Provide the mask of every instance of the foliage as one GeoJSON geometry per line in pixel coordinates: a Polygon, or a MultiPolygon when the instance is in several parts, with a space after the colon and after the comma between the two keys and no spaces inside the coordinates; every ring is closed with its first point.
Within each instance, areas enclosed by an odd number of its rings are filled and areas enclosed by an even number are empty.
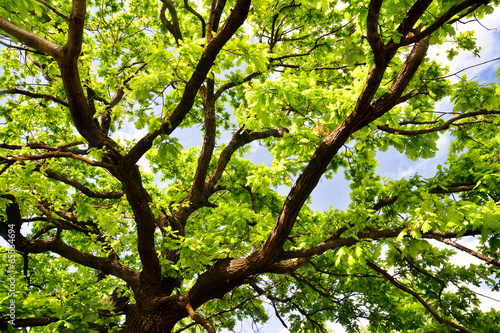
{"type": "Polygon", "coordinates": [[[457,82],[449,81],[448,68],[427,56],[429,46],[451,42],[458,46],[446,54],[451,61],[460,51],[480,55],[473,32],[456,31],[466,21],[492,13],[499,0],[477,2],[473,0],[360,1],[230,0],[209,1],[151,0],[26,0],[18,1],[0,0],[1,64],[0,91],[0,229],[3,239],[15,234],[15,265],[2,270],[0,328],[10,331],[65,332],[159,332],[234,329],[237,322],[250,318],[259,323],[267,322],[270,308],[292,332],[327,332],[327,322],[340,322],[348,332],[500,332],[500,311],[480,309],[479,287],[499,291],[500,205],[500,92],[498,83],[480,83],[464,76],[457,82]],[[383,178],[377,172],[377,153],[394,149],[414,161],[435,157],[439,138],[450,137],[447,160],[431,177],[383,178]],[[313,211],[307,201],[320,179],[343,174],[351,188],[349,209],[313,211]],[[9,323],[9,275],[16,271],[16,321],[9,323]],[[449,260],[460,249],[481,262],[463,268],[449,260]],[[272,163],[257,163],[249,153],[257,144],[271,155],[272,163]],[[447,112],[436,111],[436,103],[449,97],[454,107],[447,112]]]}

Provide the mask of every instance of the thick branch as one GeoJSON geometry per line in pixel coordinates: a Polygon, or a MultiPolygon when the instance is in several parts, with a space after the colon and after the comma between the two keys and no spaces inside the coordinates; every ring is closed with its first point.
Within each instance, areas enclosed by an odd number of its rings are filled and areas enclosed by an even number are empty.
{"type": "Polygon", "coordinates": [[[219,0],[217,3],[214,13],[214,16],[212,26],[212,30],[213,32],[217,32],[219,25],[221,16],[223,11],[226,4],[226,0],[219,0]]]}
{"type": "Polygon", "coordinates": [[[390,93],[385,94],[373,104],[375,110],[374,115],[368,118],[369,122],[373,121],[374,117],[378,117],[380,113],[385,113],[400,102],[400,98],[403,93],[424,59],[429,47],[429,37],[416,43],[413,47],[405,62],[402,66],[390,88],[390,93]]]}
{"type": "MultiPolygon", "coordinates": [[[[449,22],[455,15],[468,8],[471,7],[477,8],[478,2],[477,0],[464,0],[450,7],[450,9],[440,17],[436,19],[433,23],[421,32],[415,33],[413,37],[405,38],[401,42],[397,44],[391,43],[387,45],[388,49],[396,49],[402,46],[411,44],[419,41],[429,36],[436,31],[445,24],[449,23],[451,24],[453,22],[449,22]]],[[[407,28],[410,24],[405,25],[405,31],[407,28]]],[[[487,1],[483,2],[487,4],[487,1]]],[[[401,25],[399,28],[402,29],[401,25]]]]}
{"type": "Polygon", "coordinates": [[[55,237],[37,240],[28,240],[19,234],[19,241],[16,240],[16,248],[22,252],[33,253],[40,253],[50,251],[56,253],[69,260],[82,265],[95,269],[122,279],[134,288],[136,286],[138,275],[135,271],[113,259],[94,256],[77,250],[61,241],[61,240],[55,237]]]}
{"type": "Polygon", "coordinates": [[[300,250],[292,251],[284,251],[280,258],[282,260],[297,258],[309,258],[313,256],[322,254],[328,250],[334,249],[345,246],[349,247],[365,239],[370,239],[370,240],[382,238],[397,237],[404,228],[400,227],[396,228],[377,230],[366,233],[359,233],[356,237],[338,238],[331,238],[309,248],[300,250]]]}
{"type": "Polygon", "coordinates": [[[63,48],[66,58],[75,61],[78,57],[80,55],[83,37],[84,24],[85,20],[86,12],[86,0],[73,0],[71,13],[69,19],[68,35],[67,42],[63,48]]]}
{"type": "Polygon", "coordinates": [[[213,37],[212,33],[212,29],[215,12],[216,2],[218,0],[212,0],[207,26],[207,44],[208,42],[209,44],[213,37]]]}
{"type": "Polygon", "coordinates": [[[92,146],[97,147],[105,146],[109,149],[109,153],[116,159],[120,159],[119,146],[111,139],[104,134],[94,120],[91,109],[87,101],[81,82],[78,67],[78,61],[81,51],[86,10],[86,0],[74,0],[69,22],[69,28],[67,42],[63,48],[61,56],[56,59],[60,68],[61,76],[68,101],[72,119],[77,130],[92,146]]]}
{"type": "Polygon", "coordinates": [[[40,51],[57,59],[61,58],[62,54],[62,48],[58,45],[52,43],[35,34],[24,30],[18,27],[6,20],[0,17],[0,29],[4,31],[8,34],[12,36],[26,45],[30,47],[40,51]]]}
{"type": "Polygon", "coordinates": [[[418,20],[425,12],[430,5],[434,0],[417,0],[413,5],[407,13],[406,17],[403,20],[397,29],[398,33],[403,36],[407,36],[410,31],[411,31],[418,20]]]}

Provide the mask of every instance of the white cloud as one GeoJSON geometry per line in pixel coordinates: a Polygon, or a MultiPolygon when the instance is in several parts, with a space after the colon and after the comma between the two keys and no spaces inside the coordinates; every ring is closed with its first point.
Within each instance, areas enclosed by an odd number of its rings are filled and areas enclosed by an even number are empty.
{"type": "MultiPolygon", "coordinates": [[[[493,14],[486,17],[478,22],[472,21],[466,24],[455,23],[455,27],[458,29],[458,33],[470,30],[475,30],[476,45],[481,48],[479,57],[475,57],[472,52],[466,52],[459,50],[459,54],[450,62],[446,57],[446,50],[456,48],[456,44],[448,43],[438,46],[432,46],[429,51],[429,56],[436,59],[440,63],[448,65],[450,74],[460,71],[467,67],[482,63],[498,57],[500,53],[500,44],[498,41],[500,38],[500,22],[498,18],[500,15],[500,10],[498,7],[493,14]]],[[[499,66],[499,61],[494,61],[480,66],[470,68],[459,73],[458,76],[450,77],[451,80],[456,82],[463,74],[467,74],[468,78],[479,79],[489,74],[496,73],[499,66]]]]}

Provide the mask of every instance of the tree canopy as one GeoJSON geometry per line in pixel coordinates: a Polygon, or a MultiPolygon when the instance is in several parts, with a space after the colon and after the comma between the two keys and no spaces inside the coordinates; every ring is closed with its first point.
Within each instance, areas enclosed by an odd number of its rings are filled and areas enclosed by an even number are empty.
{"type": "Polygon", "coordinates": [[[327,332],[326,322],[339,322],[350,333],[363,328],[371,332],[500,332],[500,310],[483,310],[476,286],[499,291],[500,265],[500,94],[498,82],[481,83],[462,76],[458,82],[450,82],[448,67],[428,55],[429,47],[446,43],[456,45],[446,54],[450,60],[460,52],[479,52],[473,32],[466,32],[467,23],[491,14],[499,0],[352,0],[348,1],[250,0],[187,1],[173,0],[0,0],[0,68],[0,234],[16,252],[12,263],[2,262],[0,328],[10,331],[63,332],[174,332],[231,330],[246,317],[263,324],[272,313],[292,332],[327,332]],[[394,149],[414,161],[433,157],[438,150],[437,140],[444,135],[450,139],[446,160],[430,178],[417,174],[399,179],[387,179],[377,174],[377,153],[394,149]],[[333,200],[329,209],[317,212],[310,208],[310,196],[320,180],[342,174],[351,186],[349,209],[340,210],[333,200]],[[250,147],[258,143],[272,155],[272,163],[258,163],[248,158],[250,147]],[[481,260],[464,268],[449,261],[456,250],[481,260]],[[449,97],[450,110],[437,110],[436,103],[449,97]],[[10,292],[8,278],[15,271],[15,297],[10,292]],[[11,302],[15,303],[15,322],[8,315],[11,302]],[[198,146],[185,144],[187,136],[202,143],[198,146]]]}

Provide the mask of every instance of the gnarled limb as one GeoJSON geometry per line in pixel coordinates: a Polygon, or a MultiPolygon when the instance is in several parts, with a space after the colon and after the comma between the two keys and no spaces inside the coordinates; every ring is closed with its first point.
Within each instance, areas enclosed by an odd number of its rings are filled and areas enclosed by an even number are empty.
{"type": "Polygon", "coordinates": [[[74,0],[70,17],[67,42],[62,49],[61,56],[56,58],[59,66],[64,87],[67,97],[72,118],[76,128],[81,135],[94,147],[101,147],[106,146],[109,152],[108,156],[113,156],[113,159],[121,159],[119,152],[120,148],[115,142],[104,134],[94,120],[92,112],[83,90],[78,67],[78,59],[81,52],[86,11],[86,0],[74,0]]]}

